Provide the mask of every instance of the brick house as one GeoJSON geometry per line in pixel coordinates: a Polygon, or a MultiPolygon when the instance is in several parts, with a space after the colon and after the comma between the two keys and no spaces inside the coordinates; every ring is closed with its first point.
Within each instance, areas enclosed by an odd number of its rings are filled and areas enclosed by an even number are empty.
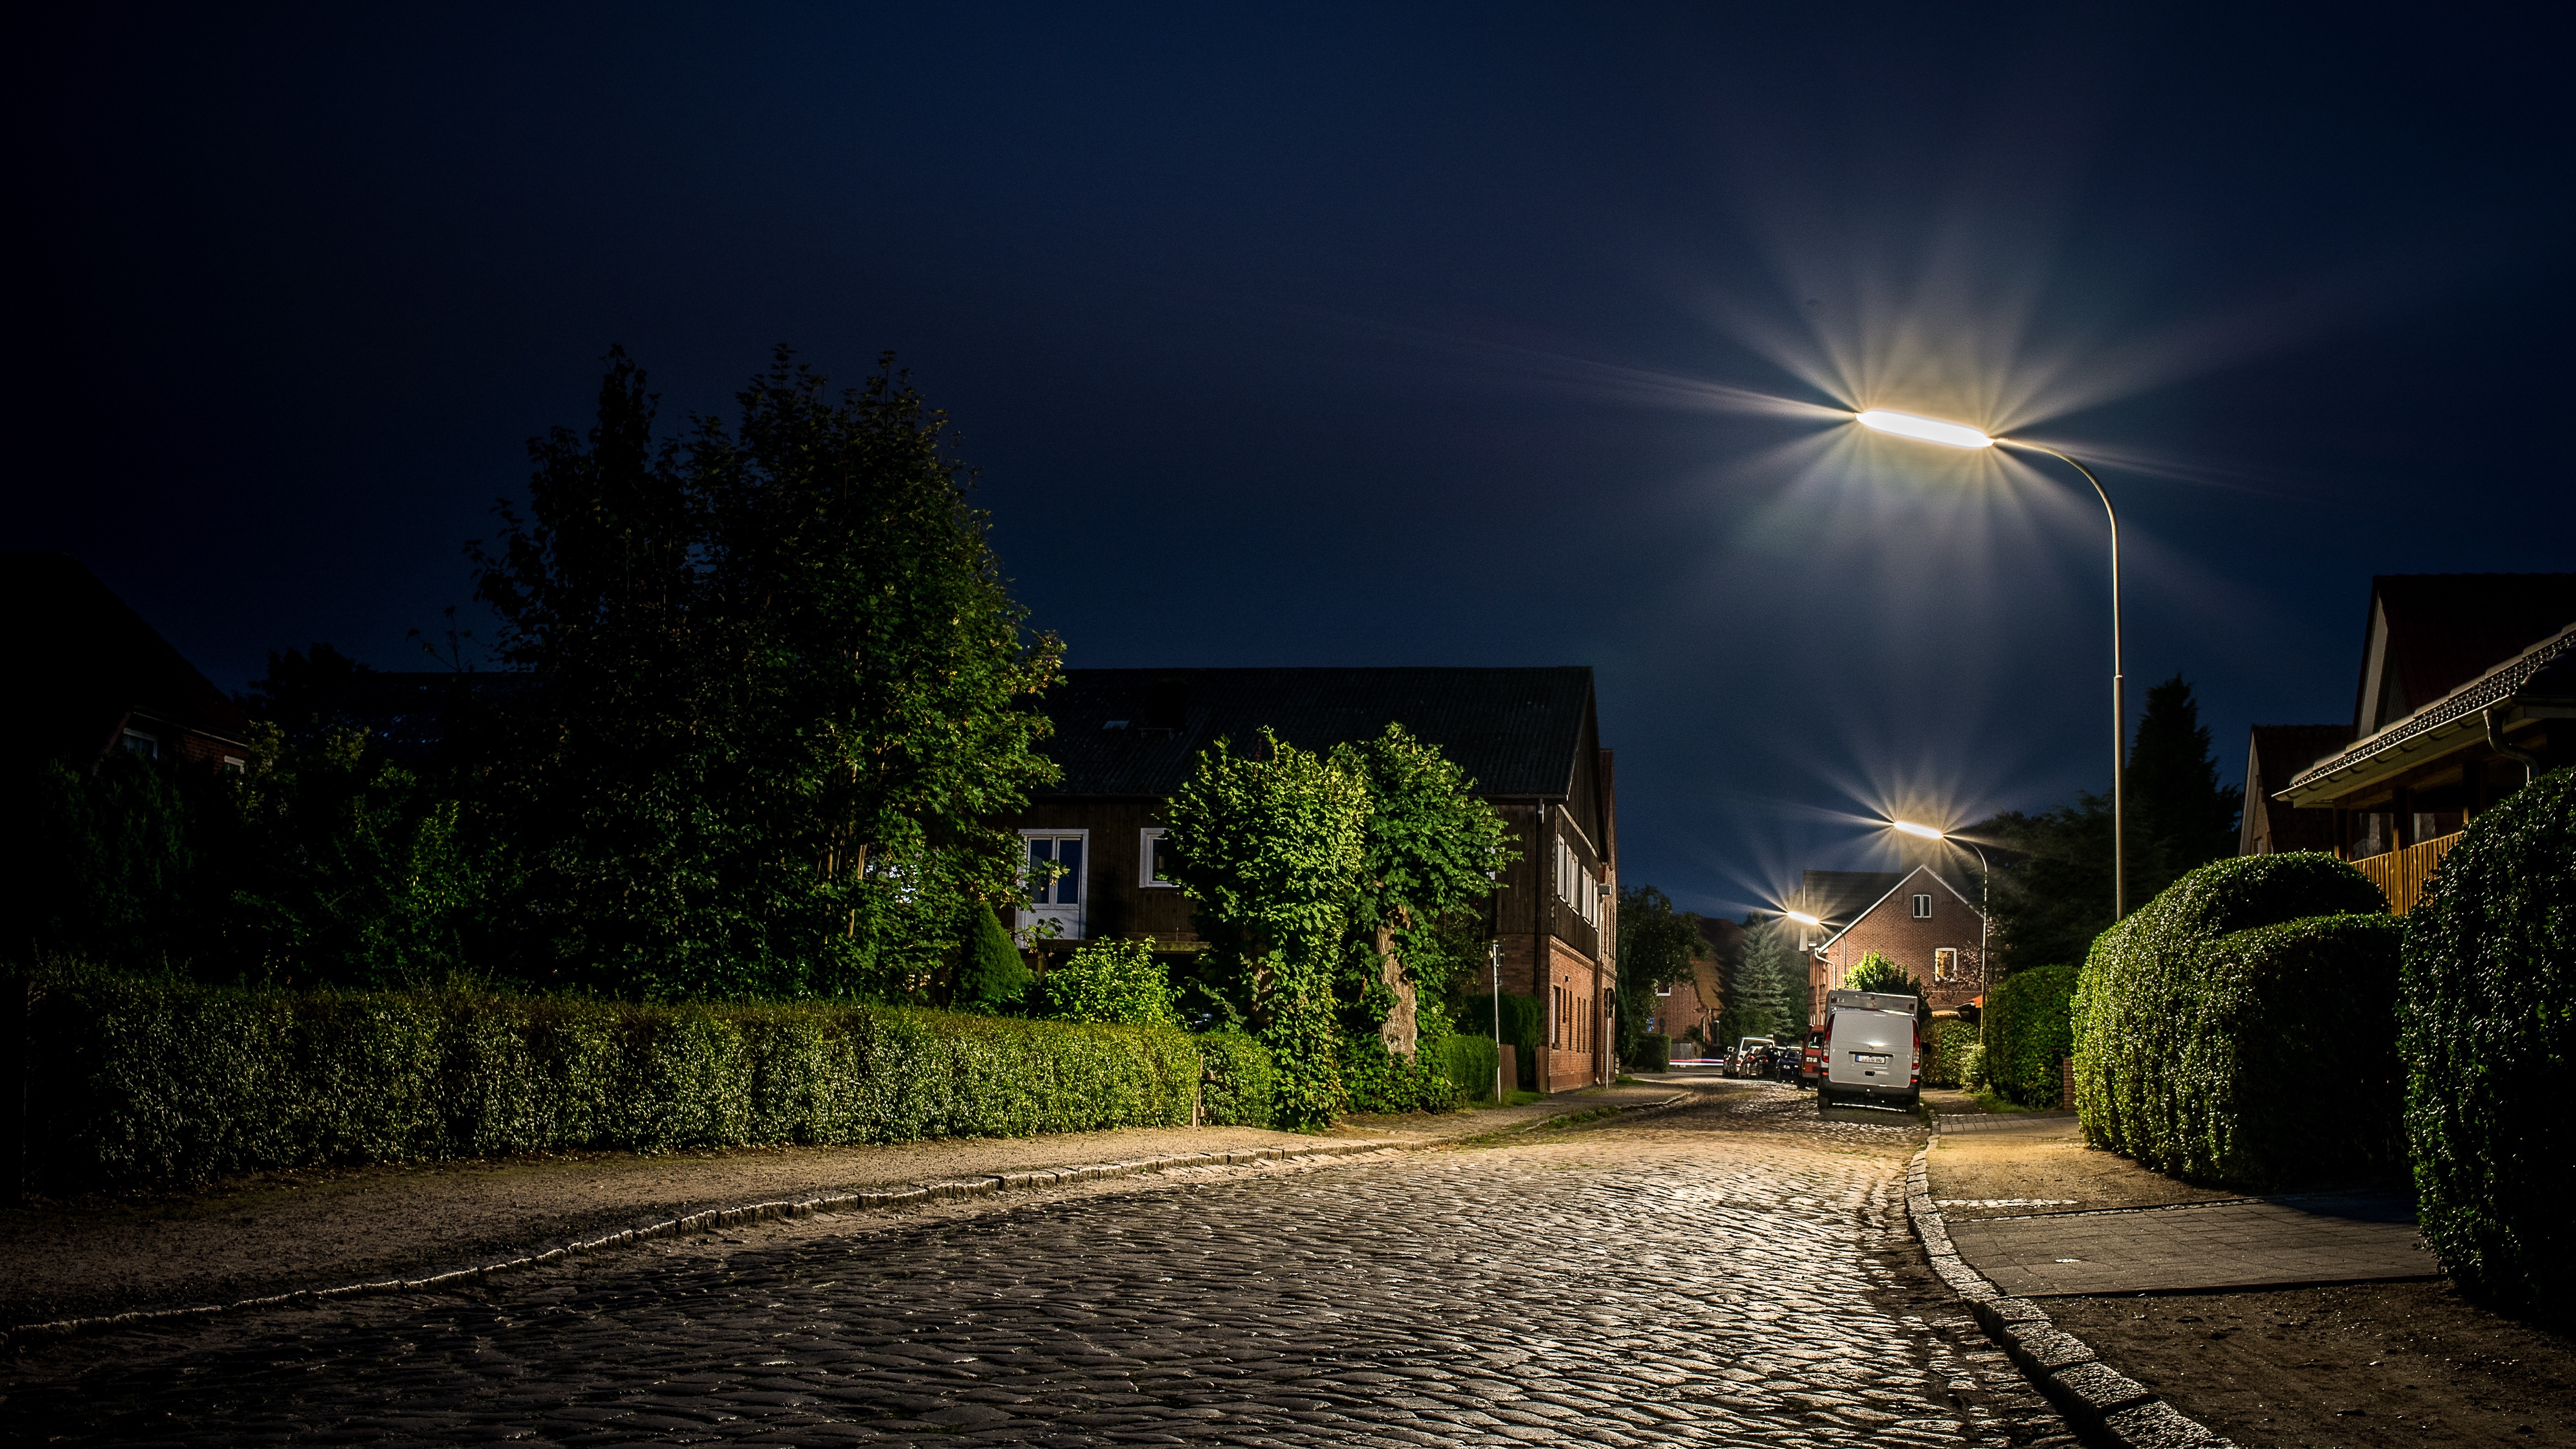
{"type": "Polygon", "coordinates": [[[1656,991],[1644,1031],[1671,1036],[1677,1044],[1696,1027],[1701,1041],[1714,1044],[1724,1005],[1725,982],[1740,962],[1744,946],[1744,926],[1726,919],[1693,917],[1698,933],[1691,960],[1691,976],[1656,991]]]}
{"type": "Polygon", "coordinates": [[[59,553],[0,553],[0,607],[5,607],[14,643],[13,687],[20,692],[0,725],[15,761],[58,760],[83,770],[94,769],[114,751],[238,771],[249,760],[251,724],[243,711],[125,602],[79,562],[59,553]]]}
{"type": "Polygon", "coordinates": [[[1161,856],[1165,803],[1216,738],[1256,744],[1264,725],[1298,748],[1316,750],[1375,737],[1394,721],[1462,766],[1519,846],[1487,908],[1487,925],[1499,946],[1502,990],[1539,999],[1547,1009],[1541,1046],[1527,1072],[1538,1091],[1550,1092],[1610,1081],[1615,984],[1616,820],[1612,752],[1600,747],[1591,669],[1569,668],[1389,668],[1073,669],[1041,702],[1056,730],[1042,748],[1063,769],[1063,780],[1007,824],[1022,835],[1031,867],[1046,866],[1055,879],[1016,913],[1015,928],[1051,921],[1061,935],[1035,943],[1040,951],[1069,951],[1088,938],[1153,938],[1159,950],[1188,955],[1204,948],[1192,923],[1193,904],[1169,877],[1161,856]]]}
{"type": "Polygon", "coordinates": [[[1810,909],[1826,923],[1810,948],[1810,1029],[1822,1026],[1825,991],[1843,987],[1851,971],[1874,950],[1913,975],[1923,986],[1927,1003],[1935,1015],[1954,1014],[1984,992],[1982,917],[1970,894],[1926,864],[1901,873],[1810,872],[1812,898],[1837,914],[1810,909]],[[1849,905],[1854,887],[1884,881],[1885,889],[1865,904],[1849,905]]]}

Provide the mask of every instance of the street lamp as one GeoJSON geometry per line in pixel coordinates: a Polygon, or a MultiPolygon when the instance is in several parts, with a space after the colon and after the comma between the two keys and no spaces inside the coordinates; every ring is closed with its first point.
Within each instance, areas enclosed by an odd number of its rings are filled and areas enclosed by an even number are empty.
{"type": "Polygon", "coordinates": [[[2120,576],[2116,512],[2098,479],[2079,462],[2053,449],[2024,441],[1991,437],[1974,427],[1880,409],[1859,412],[1855,420],[1875,431],[1915,440],[1966,449],[2008,446],[2049,455],[2075,469],[2092,486],[2105,509],[2110,526],[2113,645],[2114,762],[2113,791],[2114,821],[2115,921],[2125,916],[2125,833],[2124,828],[2125,708],[2121,656],[2120,576]]]}

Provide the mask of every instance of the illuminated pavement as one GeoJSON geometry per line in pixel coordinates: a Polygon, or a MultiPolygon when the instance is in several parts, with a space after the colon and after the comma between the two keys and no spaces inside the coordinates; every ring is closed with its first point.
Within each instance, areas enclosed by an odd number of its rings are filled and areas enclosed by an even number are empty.
{"type": "Polygon", "coordinates": [[[1929,1274],[1902,1224],[1901,1172],[1921,1134],[1905,1121],[1822,1121],[1805,1095],[1749,1083],[1673,1111],[1486,1148],[1402,1154],[1278,1172],[1229,1169],[1141,1189],[1065,1196],[860,1232],[826,1219],[798,1220],[500,1278],[470,1292],[354,1300],[62,1342],[32,1350],[10,1369],[0,1433],[12,1439],[133,1443],[1036,1443],[1448,1444],[1461,1442],[2015,1444],[2072,1442],[1929,1274]]]}

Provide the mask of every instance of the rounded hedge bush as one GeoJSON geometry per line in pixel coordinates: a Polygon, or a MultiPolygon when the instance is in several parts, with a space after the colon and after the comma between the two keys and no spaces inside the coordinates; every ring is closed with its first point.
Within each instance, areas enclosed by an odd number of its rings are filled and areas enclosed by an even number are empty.
{"type": "Polygon", "coordinates": [[[2405,925],[2401,1050],[2407,1067],[2406,1120],[2424,1238],[2463,1291],[2504,1307],[2564,1309],[2576,1280],[2576,1156],[2565,1121],[2570,1070],[2576,1068],[2576,771],[2561,767],[2476,817],[2443,862],[2405,925]]]}
{"type": "Polygon", "coordinates": [[[1985,1049],[1980,1066],[1984,1084],[2003,1098],[2023,1106],[2058,1107],[2061,1090],[2060,1063],[2072,1052],[2071,1003],[2079,968],[2069,964],[2021,969],[1987,991],[1981,1032],[1985,1049]]]}
{"type": "Polygon", "coordinates": [[[2345,1046],[2355,1032],[2364,1043],[2395,1042],[2396,936],[2381,892],[2349,865],[2319,852],[2238,857],[2197,868],[2097,938],[2078,979],[2071,1015],[2078,1107],[2087,1138],[2158,1171],[2252,1187],[2278,1186],[2365,1144],[2384,1143],[2393,1120],[2372,1103],[2375,1045],[2345,1046]],[[2340,917],[2369,917],[2378,924],[2333,925],[2275,936],[2262,928],[2340,917]],[[2285,1154],[2280,1144],[2305,1132],[2319,1139],[2318,1155],[2285,1154]],[[2321,1024],[2316,1033],[2297,1029],[2305,1014],[2321,1024]]]}

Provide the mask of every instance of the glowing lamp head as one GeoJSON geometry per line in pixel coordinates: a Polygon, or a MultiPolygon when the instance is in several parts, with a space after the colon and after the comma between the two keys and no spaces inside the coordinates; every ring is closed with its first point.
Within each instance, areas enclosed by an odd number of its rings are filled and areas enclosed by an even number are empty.
{"type": "Polygon", "coordinates": [[[1781,913],[1786,919],[1808,926],[1818,926],[1822,924],[1820,918],[1811,914],[1794,910],[1786,910],[1781,913]]]}
{"type": "Polygon", "coordinates": [[[1891,821],[1891,827],[1897,831],[1922,838],[1934,840],[1941,840],[1945,838],[1944,832],[1930,826],[1908,821],[1891,821]]]}
{"type": "Polygon", "coordinates": [[[1857,421],[1876,431],[1957,448],[1969,449],[1992,447],[1995,440],[1978,430],[1964,425],[1880,409],[1870,409],[1857,414],[1857,421]]]}

